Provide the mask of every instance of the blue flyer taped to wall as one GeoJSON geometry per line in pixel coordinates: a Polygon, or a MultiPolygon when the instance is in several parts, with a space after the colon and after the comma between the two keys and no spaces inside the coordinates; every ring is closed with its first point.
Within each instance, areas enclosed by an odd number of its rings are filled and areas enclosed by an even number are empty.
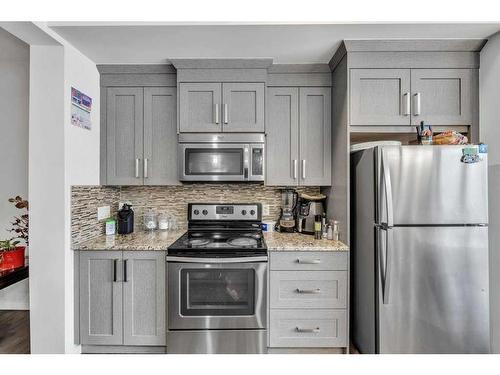
{"type": "Polygon", "coordinates": [[[71,124],[84,129],[91,130],[92,125],[90,116],[91,114],[92,98],[73,87],[71,87],[71,124]]]}

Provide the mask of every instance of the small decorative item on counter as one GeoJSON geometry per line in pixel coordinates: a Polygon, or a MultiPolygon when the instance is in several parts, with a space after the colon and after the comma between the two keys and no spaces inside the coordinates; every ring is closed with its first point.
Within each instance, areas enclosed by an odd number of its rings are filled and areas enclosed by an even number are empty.
{"type": "Polygon", "coordinates": [[[327,224],[326,213],[323,213],[322,216],[322,237],[323,239],[327,239],[327,229],[328,231],[327,224]]]}
{"type": "Polygon", "coordinates": [[[157,229],[157,214],[151,211],[147,212],[149,213],[144,214],[143,221],[144,219],[144,226],[146,230],[153,230],[157,229]]]}
{"type": "Polygon", "coordinates": [[[161,230],[168,230],[169,228],[169,218],[167,214],[166,214],[163,213],[158,216],[158,228],[161,230]]]}
{"type": "Polygon", "coordinates": [[[420,124],[421,125],[417,126],[416,126],[418,142],[422,145],[429,145],[433,144],[433,134],[432,127],[429,125],[425,125],[423,120],[420,124]]]}
{"type": "Polygon", "coordinates": [[[275,224],[274,222],[262,222],[262,228],[263,232],[272,232],[275,224]]]}
{"type": "Polygon", "coordinates": [[[339,221],[335,220],[333,220],[332,225],[333,229],[332,230],[333,234],[333,238],[331,238],[335,241],[339,241],[339,231],[340,233],[339,221]]]}
{"type": "Polygon", "coordinates": [[[106,235],[114,235],[116,232],[116,220],[112,218],[110,218],[106,220],[105,225],[105,231],[106,235]]]}
{"type": "Polygon", "coordinates": [[[433,140],[433,144],[438,145],[463,145],[468,143],[468,138],[464,135],[456,131],[450,130],[449,130],[434,136],[433,140]]]}
{"type": "Polygon", "coordinates": [[[333,226],[330,224],[328,224],[327,235],[327,239],[329,240],[333,240],[333,226]]]}
{"type": "Polygon", "coordinates": [[[316,215],[315,218],[314,226],[315,232],[315,239],[321,239],[322,235],[322,215],[316,215]]]}

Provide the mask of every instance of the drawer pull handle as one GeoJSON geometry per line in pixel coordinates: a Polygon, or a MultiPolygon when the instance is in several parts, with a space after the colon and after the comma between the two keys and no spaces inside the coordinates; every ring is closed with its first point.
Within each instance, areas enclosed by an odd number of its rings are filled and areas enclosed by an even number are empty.
{"type": "Polygon", "coordinates": [[[320,264],[321,262],[321,260],[319,259],[307,260],[303,260],[299,258],[297,258],[296,262],[300,264],[320,264]]]}
{"type": "Polygon", "coordinates": [[[295,328],[296,332],[305,333],[318,333],[320,332],[320,328],[319,327],[313,328],[303,328],[297,327],[295,328]]]}
{"type": "Polygon", "coordinates": [[[297,288],[296,291],[297,293],[302,294],[319,294],[321,292],[320,288],[312,289],[301,289],[297,288]]]}

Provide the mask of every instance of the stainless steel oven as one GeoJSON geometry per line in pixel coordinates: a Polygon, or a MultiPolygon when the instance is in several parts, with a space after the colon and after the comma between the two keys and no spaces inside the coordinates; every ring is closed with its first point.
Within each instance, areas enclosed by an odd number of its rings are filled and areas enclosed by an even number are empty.
{"type": "Polygon", "coordinates": [[[264,181],[265,155],[265,134],[237,134],[233,133],[209,134],[179,134],[179,158],[180,164],[179,168],[181,181],[264,181]]]}
{"type": "Polygon", "coordinates": [[[168,256],[168,281],[169,289],[168,304],[169,330],[197,330],[255,329],[266,329],[267,269],[267,256],[210,259],[206,258],[174,257],[168,256]]]}

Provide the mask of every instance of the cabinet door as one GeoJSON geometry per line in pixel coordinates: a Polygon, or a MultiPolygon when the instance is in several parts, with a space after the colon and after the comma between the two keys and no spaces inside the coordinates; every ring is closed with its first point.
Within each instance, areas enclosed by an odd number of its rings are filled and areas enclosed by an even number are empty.
{"type": "Polygon", "coordinates": [[[122,251],[80,251],[80,335],[81,343],[85,345],[121,345],[123,341],[122,302],[122,285],[118,269],[122,255],[122,251]]]}
{"type": "Polygon", "coordinates": [[[313,88],[299,88],[299,111],[300,115],[299,122],[299,140],[300,174],[299,185],[317,186],[321,185],[326,186],[331,185],[331,88],[327,87],[317,87],[313,88]]]}
{"type": "Polygon", "coordinates": [[[176,105],[177,101],[175,88],[165,87],[149,87],[144,89],[144,161],[143,165],[144,171],[144,185],[168,185],[179,184],[177,165],[177,140],[176,105]]]}
{"type": "Polygon", "coordinates": [[[221,83],[180,83],[179,88],[180,92],[179,99],[179,126],[180,132],[218,132],[222,131],[221,104],[221,83]]]}
{"type": "Polygon", "coordinates": [[[410,69],[350,69],[350,108],[351,112],[350,125],[373,125],[386,126],[410,125],[410,69]]]}
{"type": "Polygon", "coordinates": [[[434,125],[471,125],[472,121],[472,115],[474,104],[474,99],[472,84],[472,69],[412,69],[411,73],[412,97],[412,125],[418,125],[422,121],[434,125]]]}
{"type": "Polygon", "coordinates": [[[223,83],[223,109],[222,113],[223,121],[223,132],[264,132],[264,83],[223,83]]]}
{"type": "Polygon", "coordinates": [[[124,294],[124,345],[143,345],[162,346],[166,345],[166,278],[165,274],[166,262],[165,251],[124,251],[123,256],[124,274],[123,278],[124,294]]]}
{"type": "Polygon", "coordinates": [[[107,88],[107,106],[106,110],[107,140],[107,185],[142,185],[143,182],[141,165],[143,156],[143,88],[116,87],[118,88],[107,88]]]}
{"type": "Polygon", "coordinates": [[[266,158],[266,185],[291,186],[298,184],[298,165],[299,161],[298,148],[299,137],[298,100],[299,88],[268,88],[267,95],[267,102],[266,111],[267,115],[266,158]]]}

